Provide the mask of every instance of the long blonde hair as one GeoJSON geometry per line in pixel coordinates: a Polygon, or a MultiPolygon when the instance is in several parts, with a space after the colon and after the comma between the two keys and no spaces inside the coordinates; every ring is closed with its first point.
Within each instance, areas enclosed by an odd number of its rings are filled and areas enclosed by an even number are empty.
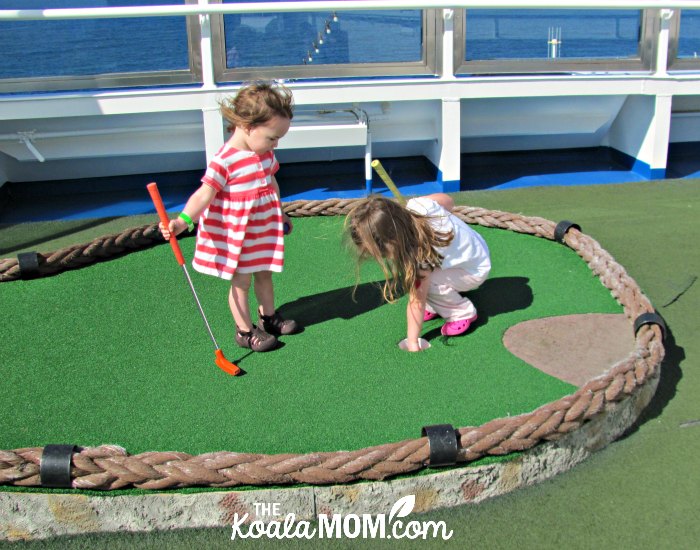
{"type": "Polygon", "coordinates": [[[434,231],[429,222],[429,218],[411,211],[392,200],[381,196],[375,195],[359,201],[346,216],[345,228],[348,235],[358,252],[358,266],[361,261],[372,258],[381,266],[384,276],[383,294],[385,301],[394,302],[403,291],[414,292],[421,272],[430,271],[440,267],[443,258],[434,248],[447,246],[454,237],[453,233],[434,231]]]}

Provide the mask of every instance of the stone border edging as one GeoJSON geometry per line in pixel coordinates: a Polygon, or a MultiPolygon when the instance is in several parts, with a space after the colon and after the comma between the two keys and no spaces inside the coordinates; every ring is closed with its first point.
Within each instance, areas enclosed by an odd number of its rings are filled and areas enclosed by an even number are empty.
{"type": "Polygon", "coordinates": [[[387,514],[398,499],[407,495],[415,495],[415,506],[413,511],[417,513],[483,501],[551,478],[570,469],[622,435],[634,422],[653,397],[658,381],[656,376],[633,396],[610,407],[606,415],[601,415],[557,441],[543,444],[510,461],[488,465],[453,469],[428,475],[387,481],[325,487],[311,487],[208,492],[192,494],[162,493],[128,496],[87,496],[76,494],[0,493],[0,540],[31,540],[99,532],[143,532],[184,528],[231,527],[238,513],[238,518],[249,515],[248,521],[282,519],[292,512],[297,520],[315,521],[321,513],[330,517],[334,514],[387,514]],[[256,516],[255,503],[279,503],[280,517],[256,516]]]}

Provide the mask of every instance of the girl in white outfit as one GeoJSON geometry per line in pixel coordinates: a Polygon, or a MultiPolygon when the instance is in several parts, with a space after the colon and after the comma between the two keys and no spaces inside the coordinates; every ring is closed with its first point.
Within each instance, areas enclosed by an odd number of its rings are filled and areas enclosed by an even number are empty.
{"type": "Polygon", "coordinates": [[[452,213],[454,203],[451,197],[442,192],[409,200],[405,207],[390,199],[380,196],[374,196],[361,200],[348,215],[346,225],[352,241],[357,248],[360,260],[372,258],[378,262],[385,274],[384,298],[392,303],[403,289],[410,295],[407,310],[407,350],[420,352],[419,337],[424,322],[439,316],[446,320],[441,330],[444,336],[453,336],[465,333],[478,316],[472,301],[460,294],[478,287],[487,279],[491,268],[489,249],[482,237],[452,213]]]}

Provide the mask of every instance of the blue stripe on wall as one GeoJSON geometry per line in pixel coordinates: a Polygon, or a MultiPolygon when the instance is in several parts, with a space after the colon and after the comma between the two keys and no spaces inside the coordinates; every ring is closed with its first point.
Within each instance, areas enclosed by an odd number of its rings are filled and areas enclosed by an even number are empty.
{"type": "MultiPolygon", "coordinates": [[[[666,178],[700,178],[700,142],[673,144],[669,147],[668,168],[652,168],[647,164],[621,152],[605,147],[572,150],[538,151],[517,151],[494,153],[471,153],[462,155],[461,181],[443,179],[443,174],[424,157],[409,157],[382,159],[383,164],[405,196],[483,189],[508,189],[522,187],[620,183],[666,178]]],[[[167,174],[150,174],[78,180],[10,183],[0,186],[0,223],[15,223],[29,221],[90,218],[153,213],[153,207],[145,188],[148,182],[157,180],[167,208],[172,211],[181,210],[186,200],[199,184],[200,170],[167,174]]],[[[365,179],[363,159],[358,160],[284,165],[279,177],[284,200],[343,198],[358,198],[366,195],[369,182],[365,179]]],[[[377,176],[371,183],[373,192],[391,196],[390,192],[377,176]]]]}

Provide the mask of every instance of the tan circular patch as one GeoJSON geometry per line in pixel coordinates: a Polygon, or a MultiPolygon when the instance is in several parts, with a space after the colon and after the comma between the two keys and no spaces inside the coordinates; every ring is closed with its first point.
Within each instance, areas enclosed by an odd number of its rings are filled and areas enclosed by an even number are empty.
{"type": "Polygon", "coordinates": [[[527,321],[508,328],[503,337],[503,343],[510,352],[532,366],[550,375],[577,386],[581,385],[608,370],[612,365],[628,356],[636,346],[632,326],[624,314],[576,314],[571,315],[544,318],[527,321]]]}

